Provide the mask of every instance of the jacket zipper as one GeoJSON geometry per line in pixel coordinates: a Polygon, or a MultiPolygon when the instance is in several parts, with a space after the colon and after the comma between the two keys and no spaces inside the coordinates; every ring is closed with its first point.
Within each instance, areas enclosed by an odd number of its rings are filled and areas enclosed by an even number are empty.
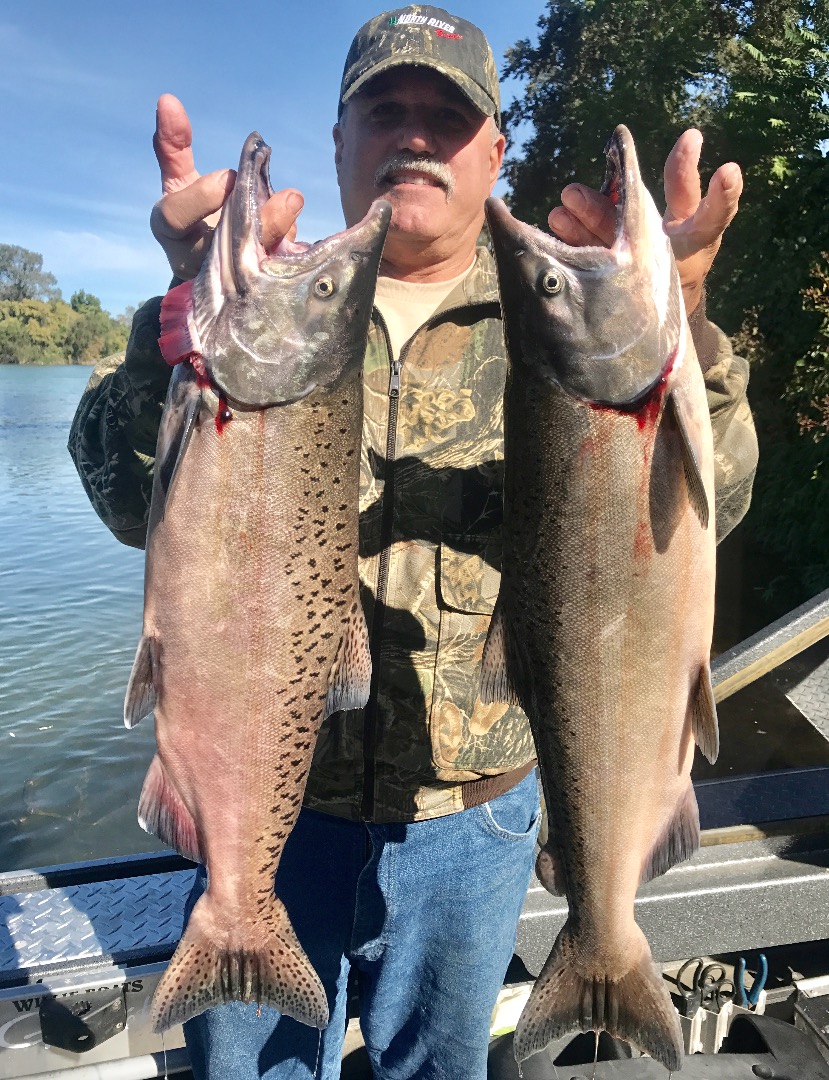
{"type": "MultiPolygon", "coordinates": [[[[383,332],[390,361],[388,396],[389,400],[380,537],[380,554],[370,641],[370,650],[372,658],[372,674],[369,700],[364,712],[363,751],[363,791],[361,805],[361,819],[369,822],[374,820],[375,800],[378,699],[380,672],[380,657],[385,617],[385,606],[393,531],[396,440],[402,367],[412,341],[422,329],[434,324],[449,314],[470,308],[474,304],[463,304],[448,308],[427,319],[404,345],[397,360],[391,359],[392,351],[389,333],[382,315],[378,312],[378,322],[383,332]]],[[[487,300],[474,303],[487,304],[487,300]]]]}

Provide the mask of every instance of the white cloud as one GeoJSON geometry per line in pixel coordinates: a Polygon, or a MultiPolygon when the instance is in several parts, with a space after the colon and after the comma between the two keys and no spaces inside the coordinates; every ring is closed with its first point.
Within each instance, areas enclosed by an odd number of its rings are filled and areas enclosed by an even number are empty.
{"type": "Polygon", "coordinates": [[[145,271],[163,266],[166,261],[154,239],[148,234],[147,240],[142,242],[113,234],[103,235],[85,231],[72,231],[58,230],[42,240],[44,262],[60,280],[65,274],[78,275],[88,271],[98,274],[145,271]]]}

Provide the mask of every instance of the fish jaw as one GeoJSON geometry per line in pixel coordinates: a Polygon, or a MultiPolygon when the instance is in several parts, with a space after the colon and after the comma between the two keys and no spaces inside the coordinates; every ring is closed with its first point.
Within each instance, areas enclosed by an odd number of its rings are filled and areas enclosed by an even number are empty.
{"type": "Polygon", "coordinates": [[[391,205],[378,199],[360,223],[314,245],[283,245],[269,256],[262,242],[261,208],[273,192],[268,175],[269,148],[255,131],[244,143],[235,185],[223,208],[209,254],[196,279],[169,292],[162,305],[162,352],[169,363],[191,358],[204,375],[228,400],[244,406],[265,407],[299,400],[318,387],[333,388],[343,379],[346,366],[360,364],[370,317],[381,256],[391,216],[391,205]]]}
{"type": "Polygon", "coordinates": [[[673,368],[682,363],[682,331],[684,312],[678,275],[657,209],[642,182],[631,134],[621,125],[612,135],[606,149],[608,167],[603,192],[616,203],[616,233],[612,247],[570,247],[553,236],[514,219],[501,199],[487,199],[486,215],[496,254],[502,306],[516,316],[507,322],[507,341],[512,363],[529,365],[580,401],[635,412],[673,368]]]}

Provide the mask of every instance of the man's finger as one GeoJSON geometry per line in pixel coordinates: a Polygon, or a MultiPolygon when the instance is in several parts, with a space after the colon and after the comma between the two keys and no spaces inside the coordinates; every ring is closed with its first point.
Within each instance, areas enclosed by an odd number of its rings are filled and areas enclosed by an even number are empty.
{"type": "Polygon", "coordinates": [[[181,185],[182,181],[189,182],[197,177],[192,149],[192,128],[183,104],[173,94],[164,94],[158,100],[156,112],[156,128],[153,140],[153,144],[161,173],[163,191],[173,190],[181,185]],[[175,187],[169,185],[176,182],[175,187]]]}
{"type": "Polygon", "coordinates": [[[204,219],[220,210],[234,183],[235,175],[234,170],[220,170],[195,180],[185,187],[167,194],[154,206],[151,216],[151,228],[157,239],[178,239],[185,236],[204,219]]]}
{"type": "Polygon", "coordinates": [[[616,220],[615,207],[609,198],[599,192],[580,184],[570,184],[562,190],[561,199],[564,206],[577,221],[592,235],[599,238],[600,243],[606,246],[612,245],[615,235],[616,220]]]}
{"type": "Polygon", "coordinates": [[[548,215],[548,224],[553,233],[564,243],[574,247],[593,246],[605,246],[603,240],[588,229],[564,207],[557,207],[548,215]]]}
{"type": "MultiPolygon", "coordinates": [[[[706,197],[700,203],[694,215],[688,222],[689,240],[693,237],[699,247],[709,245],[719,238],[736,215],[743,184],[741,170],[736,163],[731,162],[719,167],[711,179],[706,197]]],[[[669,232],[671,221],[666,222],[669,232]]]]}
{"type": "Polygon", "coordinates": [[[262,237],[265,248],[269,251],[276,247],[285,236],[289,236],[291,228],[295,226],[296,219],[304,205],[304,198],[298,190],[288,188],[275,193],[264,205],[261,212],[262,224],[262,237]]]}
{"type": "Polygon", "coordinates": [[[688,129],[681,135],[668,155],[664,170],[664,182],[666,205],[665,221],[682,221],[694,214],[701,200],[701,189],[699,173],[699,163],[703,141],[702,133],[696,129],[688,129]]]}

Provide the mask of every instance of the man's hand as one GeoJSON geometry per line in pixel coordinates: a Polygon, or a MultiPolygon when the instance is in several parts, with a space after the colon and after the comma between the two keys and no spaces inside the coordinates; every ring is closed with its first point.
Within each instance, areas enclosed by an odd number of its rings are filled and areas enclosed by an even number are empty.
{"type": "MultiPolygon", "coordinates": [[[[703,284],[721,243],[723,233],[737,212],[742,186],[740,167],[733,162],[721,165],[711,178],[706,196],[702,198],[698,167],[703,138],[697,129],[689,129],[682,134],[669,154],[664,171],[664,179],[667,208],[663,219],[665,231],[671,239],[688,315],[697,307],[702,295],[703,284]]],[[[609,199],[594,190],[579,184],[572,184],[563,189],[561,197],[563,206],[553,209],[548,218],[549,227],[565,242],[574,246],[595,245],[611,246],[615,233],[615,208],[609,199]]]]}
{"type": "MultiPolygon", "coordinates": [[[[176,97],[166,93],[158,101],[153,143],[161,174],[163,195],[151,212],[151,230],[164,250],[174,274],[183,280],[189,280],[197,274],[207,252],[223,203],[232,189],[235,178],[234,170],[224,169],[202,176],[195,168],[192,146],[192,129],[184,107],[176,97]]],[[[284,189],[271,197],[262,209],[263,242],[267,250],[272,250],[286,236],[292,241],[296,234],[296,219],[305,201],[296,189],[284,189]]]]}

